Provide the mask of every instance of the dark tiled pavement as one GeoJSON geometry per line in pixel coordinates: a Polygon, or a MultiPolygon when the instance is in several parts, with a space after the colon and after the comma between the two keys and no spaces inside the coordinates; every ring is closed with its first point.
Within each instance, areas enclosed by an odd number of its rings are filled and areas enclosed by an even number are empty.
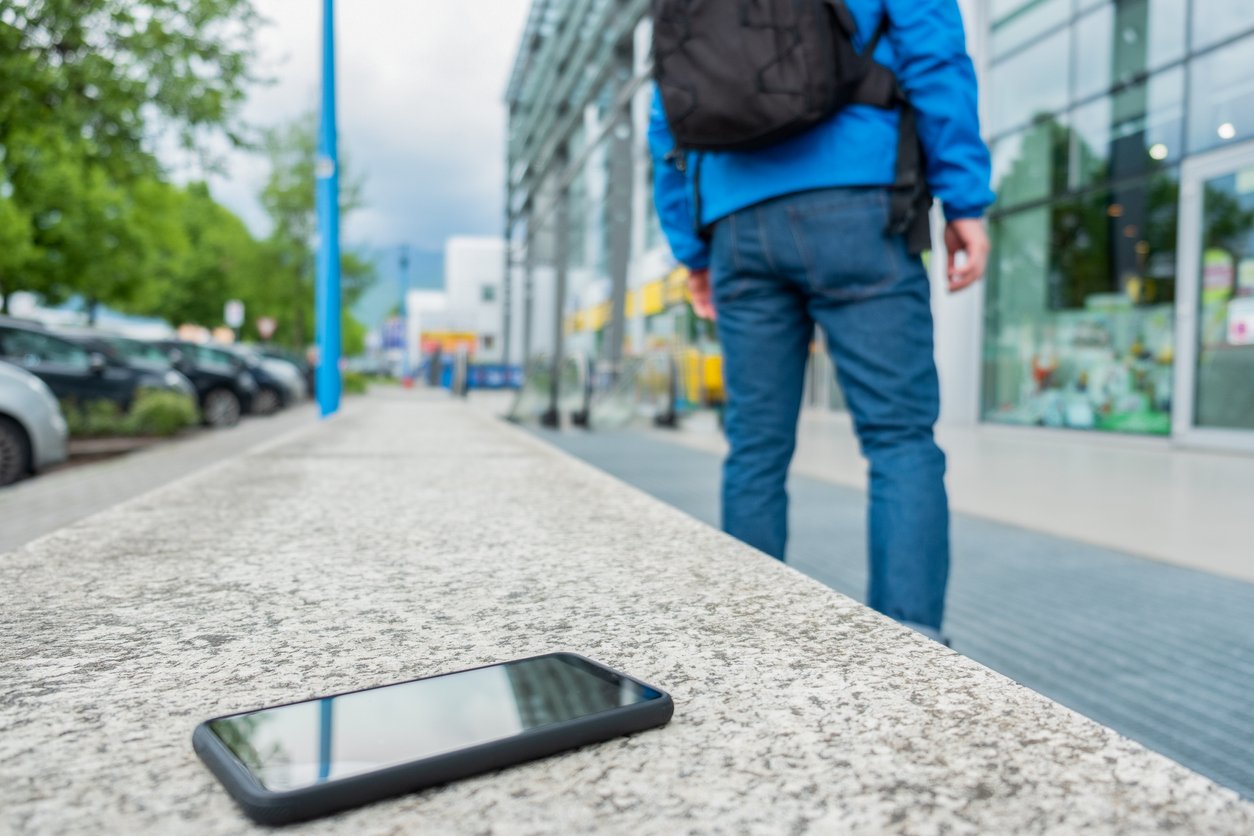
{"type": "MultiPolygon", "coordinates": [[[[1254,799],[1254,585],[1157,563],[1123,553],[962,515],[953,524],[954,563],[947,628],[956,650],[1254,799]]],[[[657,434],[630,431],[541,433],[540,437],[713,526],[718,524],[719,457],[661,439],[657,434]]],[[[796,476],[791,480],[792,512],[791,566],[861,601],[866,579],[863,492],[796,476]]]]}

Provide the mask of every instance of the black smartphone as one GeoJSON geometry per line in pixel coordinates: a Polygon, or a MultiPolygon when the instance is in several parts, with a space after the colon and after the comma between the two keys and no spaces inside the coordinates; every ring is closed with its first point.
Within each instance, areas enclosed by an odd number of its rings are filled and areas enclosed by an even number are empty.
{"type": "Polygon", "coordinates": [[[555,653],[225,716],[200,723],[193,735],[193,748],[250,818],[262,824],[284,824],[308,819],[668,723],[673,713],[673,700],[663,691],[575,653],[555,653]]]}

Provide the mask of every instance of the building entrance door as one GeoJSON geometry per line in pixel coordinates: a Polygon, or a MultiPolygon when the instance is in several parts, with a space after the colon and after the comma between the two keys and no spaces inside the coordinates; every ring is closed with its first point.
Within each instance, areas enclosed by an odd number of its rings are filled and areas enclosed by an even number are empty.
{"type": "Polygon", "coordinates": [[[1254,451],[1254,143],[1187,160],[1182,169],[1180,237],[1176,312],[1178,346],[1173,414],[1174,435],[1178,441],[1192,445],[1254,451]]]}

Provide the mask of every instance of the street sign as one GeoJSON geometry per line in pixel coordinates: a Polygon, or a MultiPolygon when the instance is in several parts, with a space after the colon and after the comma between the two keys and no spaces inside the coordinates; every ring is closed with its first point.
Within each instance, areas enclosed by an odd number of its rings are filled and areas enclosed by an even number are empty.
{"type": "Polygon", "coordinates": [[[238,329],[243,325],[245,317],[245,307],[243,302],[239,300],[230,300],[225,304],[224,311],[224,320],[228,326],[234,329],[238,329]]]}
{"type": "Polygon", "coordinates": [[[404,320],[398,317],[392,317],[384,323],[382,330],[382,346],[385,350],[402,349],[406,348],[406,324],[404,320]]]}
{"type": "Polygon", "coordinates": [[[259,317],[256,321],[256,328],[262,340],[269,341],[277,330],[277,321],[272,317],[259,317]]]}

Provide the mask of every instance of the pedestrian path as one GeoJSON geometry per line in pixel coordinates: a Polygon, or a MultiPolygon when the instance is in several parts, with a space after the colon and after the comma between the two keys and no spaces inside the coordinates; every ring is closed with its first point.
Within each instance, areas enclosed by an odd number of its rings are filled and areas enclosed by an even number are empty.
{"type": "MultiPolygon", "coordinates": [[[[993,426],[965,427],[939,426],[940,443],[949,455],[948,483],[954,510],[1073,540],[1078,540],[1186,567],[1254,582],[1254,455],[1181,449],[1163,440],[1057,430],[993,426]]],[[[799,422],[797,473],[864,489],[865,470],[847,413],[807,409],[799,422]]],[[[726,444],[711,414],[692,415],[669,439],[721,455],[726,444]]]]}
{"type": "Polygon", "coordinates": [[[283,435],[293,429],[316,421],[316,408],[311,404],[301,404],[272,416],[247,419],[238,426],[228,429],[203,432],[193,437],[165,442],[144,450],[104,462],[58,470],[0,490],[0,555],[91,515],[283,435]]]}
{"type": "MultiPolygon", "coordinates": [[[[955,555],[947,629],[956,650],[1254,799],[1254,584],[1151,561],[1110,549],[960,514],[952,527],[955,555]]],[[[643,431],[540,433],[542,438],[699,519],[717,526],[720,456],[643,431]]],[[[791,566],[861,601],[865,592],[865,496],[859,489],[796,475],[789,484],[792,501],[791,566]]]]}

